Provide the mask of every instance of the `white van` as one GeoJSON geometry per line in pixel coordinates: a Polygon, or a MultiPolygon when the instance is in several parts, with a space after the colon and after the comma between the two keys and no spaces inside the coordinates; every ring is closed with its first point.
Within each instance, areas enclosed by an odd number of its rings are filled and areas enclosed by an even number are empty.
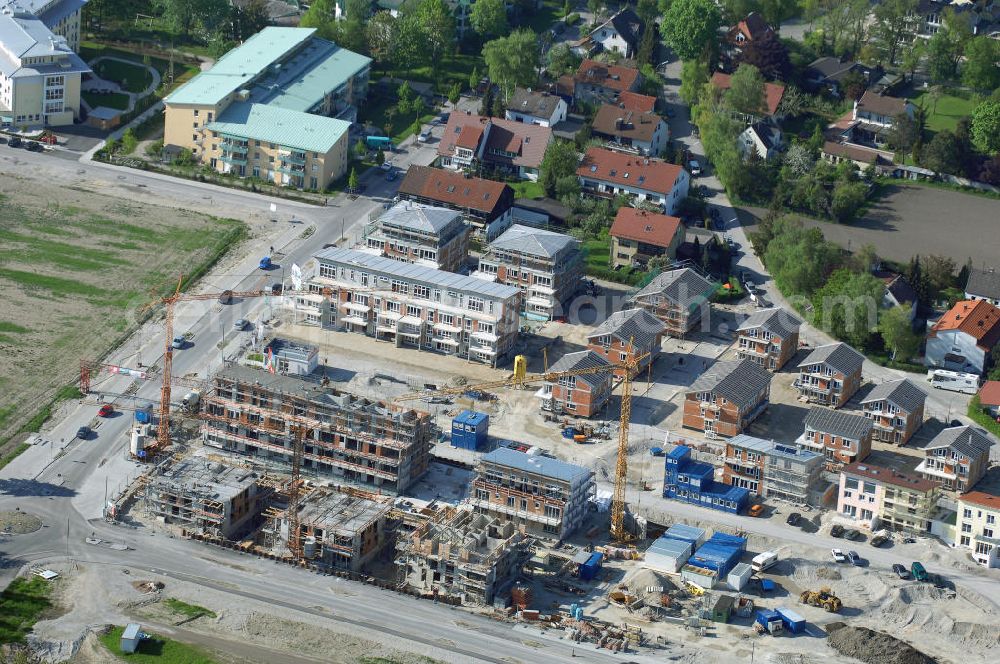
{"type": "Polygon", "coordinates": [[[778,552],[774,551],[767,551],[756,556],[752,559],[751,564],[752,571],[756,574],[758,574],[775,565],[778,561],[778,552]]]}
{"type": "Polygon", "coordinates": [[[980,375],[937,369],[928,372],[928,378],[933,388],[970,394],[976,394],[980,387],[980,375]]]}

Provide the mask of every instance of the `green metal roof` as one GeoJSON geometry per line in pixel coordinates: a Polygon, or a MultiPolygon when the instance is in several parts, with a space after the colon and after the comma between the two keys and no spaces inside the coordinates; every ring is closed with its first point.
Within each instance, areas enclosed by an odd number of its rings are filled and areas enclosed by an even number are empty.
{"type": "Polygon", "coordinates": [[[345,121],[262,104],[241,102],[232,104],[219,116],[218,120],[207,125],[208,129],[224,135],[271,143],[308,152],[326,153],[348,130],[351,123],[345,121]]]}
{"type": "Polygon", "coordinates": [[[371,59],[328,42],[322,42],[324,46],[314,56],[315,62],[296,71],[290,82],[281,85],[277,93],[264,97],[266,103],[291,110],[308,111],[321,101],[327,92],[338,89],[371,63],[371,59]]]}

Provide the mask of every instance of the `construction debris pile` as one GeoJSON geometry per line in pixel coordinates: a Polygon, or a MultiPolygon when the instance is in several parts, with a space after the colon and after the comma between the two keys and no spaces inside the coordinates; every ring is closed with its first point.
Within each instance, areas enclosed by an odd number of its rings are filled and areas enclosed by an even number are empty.
{"type": "Polygon", "coordinates": [[[844,626],[841,622],[827,626],[830,632],[827,643],[839,653],[847,657],[852,657],[868,664],[934,664],[935,660],[922,653],[906,643],[888,634],[861,627],[844,626]]]}

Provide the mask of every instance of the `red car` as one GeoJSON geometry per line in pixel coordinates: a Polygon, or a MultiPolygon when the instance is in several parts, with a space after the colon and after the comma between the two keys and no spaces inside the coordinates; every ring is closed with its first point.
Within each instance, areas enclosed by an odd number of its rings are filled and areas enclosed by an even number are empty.
{"type": "Polygon", "coordinates": [[[107,417],[111,416],[114,412],[114,407],[110,404],[105,404],[100,407],[98,414],[99,417],[107,417]]]}

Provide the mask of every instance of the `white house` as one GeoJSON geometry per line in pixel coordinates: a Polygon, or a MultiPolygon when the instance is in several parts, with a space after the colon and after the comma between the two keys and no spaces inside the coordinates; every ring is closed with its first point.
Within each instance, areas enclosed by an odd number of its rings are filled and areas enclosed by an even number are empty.
{"type": "Polygon", "coordinates": [[[781,146],[781,130],[772,125],[759,122],[747,127],[738,138],[738,148],[745,159],[749,154],[755,154],[762,159],[769,160],[778,154],[781,146]]]}
{"type": "Polygon", "coordinates": [[[935,323],[928,335],[926,344],[925,363],[930,367],[970,373],[980,374],[984,371],[986,358],[994,347],[1000,340],[1000,309],[984,300],[976,301],[960,301],[935,323]]]}
{"type": "Polygon", "coordinates": [[[537,90],[518,88],[508,103],[504,118],[508,120],[547,127],[551,127],[567,119],[568,105],[560,96],[537,90]]]}
{"type": "Polygon", "coordinates": [[[604,23],[595,28],[587,37],[580,41],[575,50],[582,55],[586,55],[595,50],[601,50],[617,52],[627,58],[632,58],[638,50],[644,30],[644,21],[627,5],[604,23]]]}
{"type": "Polygon", "coordinates": [[[687,197],[691,178],[683,168],[659,159],[636,156],[593,146],[586,153],[577,171],[583,192],[598,197],[612,197],[622,194],[636,197],[640,201],[647,201],[660,206],[667,215],[675,215],[681,201],[687,197]]]}

